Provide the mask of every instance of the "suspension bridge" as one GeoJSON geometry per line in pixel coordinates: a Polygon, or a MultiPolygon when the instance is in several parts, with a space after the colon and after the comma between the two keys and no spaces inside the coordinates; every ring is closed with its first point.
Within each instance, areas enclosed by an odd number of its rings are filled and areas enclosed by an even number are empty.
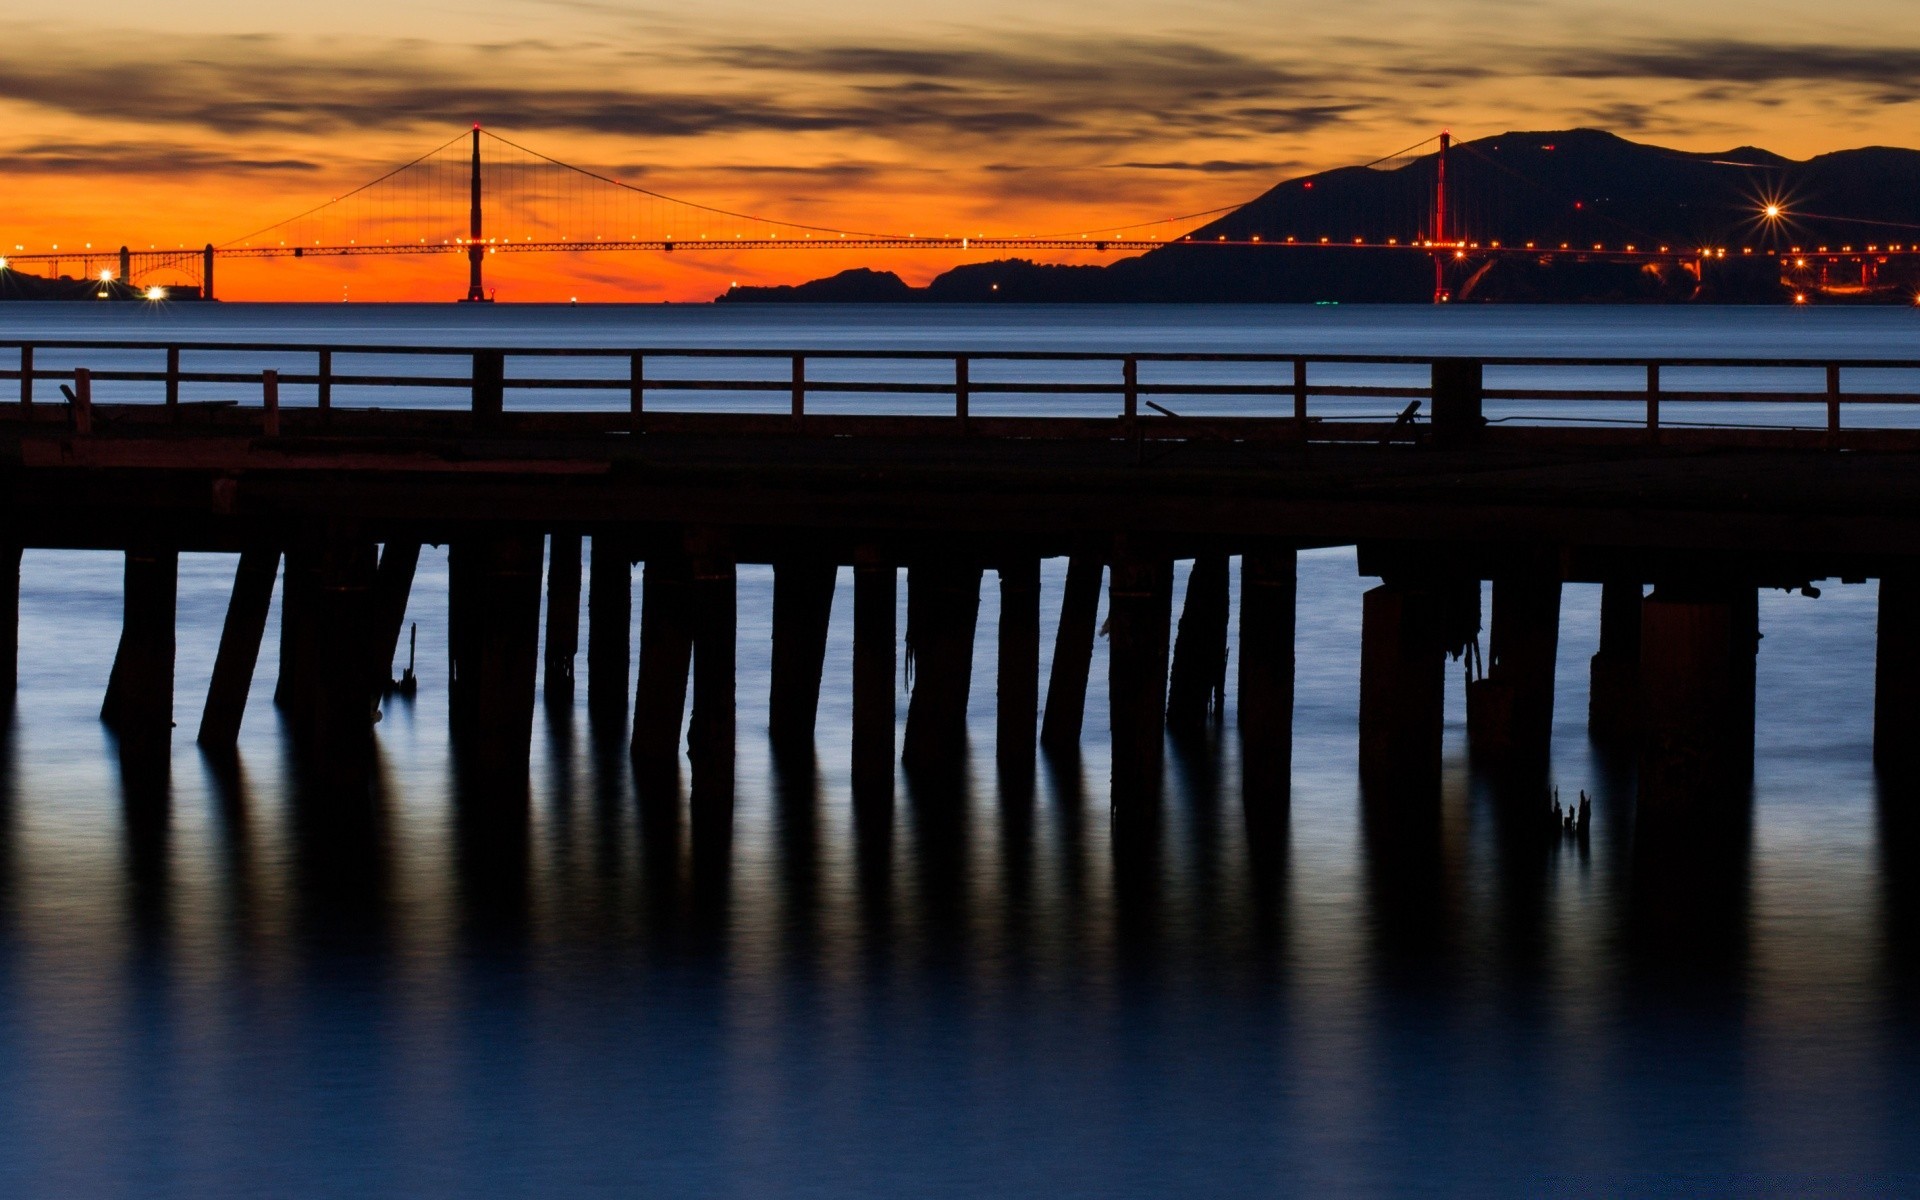
{"type": "MultiPolygon", "coordinates": [[[[1683,269],[1698,279],[1708,261],[1760,257],[1778,259],[1783,278],[1807,277],[1822,285],[1839,265],[1857,266],[1864,287],[1892,257],[1920,258],[1920,242],[1790,246],[1779,236],[1735,248],[1706,237],[1661,241],[1620,222],[1542,229],[1532,237],[1500,239],[1481,231],[1514,227],[1519,210],[1511,200],[1543,186],[1443,132],[1380,160],[1283,183],[1308,196],[1317,184],[1336,197],[1310,217],[1282,218],[1272,229],[1244,219],[1245,204],[1094,229],[1041,233],[926,233],[847,228],[755,215],[678,198],[554,158],[477,125],[347,193],[241,236],[201,246],[21,249],[0,259],[0,271],[10,267],[97,282],[100,297],[167,296],[167,284],[193,281],[182,293],[213,299],[219,260],[449,255],[467,260],[466,302],[488,302],[485,260],[499,254],[647,252],[742,253],[801,250],[1088,252],[1123,255],[1178,247],[1310,251],[1370,251],[1432,258],[1435,302],[1452,300],[1500,259],[1569,260],[1683,269]],[[1357,172],[1390,174],[1393,186],[1366,190],[1340,186],[1357,172]],[[1492,167],[1462,180],[1458,156],[1465,152],[1492,167]]],[[[1778,223],[1779,204],[1761,199],[1753,210],[1778,223]]]]}

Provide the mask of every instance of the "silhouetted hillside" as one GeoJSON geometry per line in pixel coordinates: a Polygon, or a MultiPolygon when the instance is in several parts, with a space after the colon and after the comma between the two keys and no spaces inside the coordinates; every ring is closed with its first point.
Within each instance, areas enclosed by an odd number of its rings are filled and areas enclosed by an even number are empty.
{"type": "MultiPolygon", "coordinates": [[[[1693,153],[1636,143],[1599,130],[1512,132],[1455,146],[1448,162],[1449,237],[1508,246],[1726,248],[1696,277],[1695,268],[1550,258],[1471,256],[1450,269],[1449,284],[1462,300],[1786,302],[1796,290],[1819,289],[1838,297],[1911,300],[1914,271],[1900,260],[1814,265],[1790,285],[1782,280],[1779,256],[1826,247],[1855,254],[1920,239],[1920,151],[1875,147],[1834,152],[1799,163],[1751,146],[1715,153],[1693,153]],[[1782,205],[1779,220],[1762,215],[1768,202],[1782,205]]],[[[1433,295],[1433,260],[1405,244],[1430,237],[1437,157],[1431,154],[1388,169],[1356,166],[1288,180],[1178,242],[1104,267],[1062,267],[1015,260],[959,267],[908,295],[938,301],[1424,301],[1433,295]],[[1205,246],[1220,239],[1263,242],[1261,246],[1205,246]]],[[[879,298],[811,284],[792,289],[739,288],[724,300],[879,298]]]]}

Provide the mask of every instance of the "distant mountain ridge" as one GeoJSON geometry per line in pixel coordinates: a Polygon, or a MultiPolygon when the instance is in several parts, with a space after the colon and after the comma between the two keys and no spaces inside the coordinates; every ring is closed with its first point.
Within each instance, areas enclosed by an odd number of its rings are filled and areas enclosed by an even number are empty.
{"type": "MultiPolygon", "coordinates": [[[[1818,263],[1804,279],[1783,278],[1780,256],[1823,246],[1852,253],[1920,242],[1920,151],[1886,146],[1841,150],[1798,162],[1755,146],[1703,154],[1634,142],[1597,129],[1512,132],[1455,145],[1448,161],[1449,238],[1549,247],[1709,247],[1733,252],[1705,269],[1517,257],[1466,261],[1456,284],[1460,300],[1788,302],[1811,287],[1837,298],[1911,302],[1920,268],[1899,259],[1844,264],[1838,273],[1818,263]],[[1781,219],[1764,218],[1767,203],[1781,204],[1781,219]]],[[[788,288],[735,288],[719,298],[725,301],[1074,301],[1419,302],[1433,295],[1433,262],[1419,251],[1356,248],[1351,243],[1413,242],[1429,236],[1435,184],[1435,155],[1389,169],[1346,167],[1284,181],[1241,207],[1191,231],[1190,242],[1260,240],[1269,245],[1212,247],[1178,242],[1104,266],[1060,266],[1016,260],[960,266],[915,289],[888,272],[858,270],[788,288]]]]}

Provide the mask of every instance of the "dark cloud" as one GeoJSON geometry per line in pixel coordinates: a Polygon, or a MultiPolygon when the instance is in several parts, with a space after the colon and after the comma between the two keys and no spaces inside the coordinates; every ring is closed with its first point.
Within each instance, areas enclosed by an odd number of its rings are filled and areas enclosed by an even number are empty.
{"type": "Polygon", "coordinates": [[[1920,85],[1920,48],[1900,46],[1862,47],[1770,43],[1715,39],[1683,40],[1675,39],[1549,55],[1543,66],[1552,73],[1567,77],[1593,79],[1657,79],[1756,85],[1800,80],[1865,84],[1881,88],[1888,99],[1912,99],[1920,85]]]}
{"type": "Polygon", "coordinates": [[[1124,162],[1113,165],[1120,168],[1166,171],[1193,172],[1212,174],[1230,174],[1273,171],[1291,165],[1268,161],[1207,160],[1198,162],[1180,161],[1140,162],[1124,162]]]}
{"type": "Polygon", "coordinates": [[[256,157],[201,148],[146,142],[68,142],[34,143],[0,155],[0,170],[55,174],[69,173],[159,176],[202,173],[265,172],[317,172],[322,165],[304,159],[256,157]]]}

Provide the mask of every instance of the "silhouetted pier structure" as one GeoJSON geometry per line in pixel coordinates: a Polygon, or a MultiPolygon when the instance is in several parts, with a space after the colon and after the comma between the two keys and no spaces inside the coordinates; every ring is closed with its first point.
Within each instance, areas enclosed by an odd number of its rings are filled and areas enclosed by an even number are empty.
{"type": "MultiPolygon", "coordinates": [[[[458,756],[507,792],[525,781],[537,689],[570,704],[584,584],[587,707],[596,724],[631,721],[630,748],[641,780],[678,775],[685,726],[695,829],[725,827],[731,812],[736,731],[736,566],[769,562],[775,575],[769,733],[780,755],[810,755],[838,574],[852,568],[852,775],[857,800],[891,798],[897,760],[935,777],[960,764],[986,573],[997,581],[997,754],[1003,779],[1029,775],[1039,750],[1071,755],[1081,742],[1104,575],[1114,804],[1121,815],[1154,807],[1166,737],[1206,730],[1235,691],[1250,815],[1284,812],[1291,758],[1296,552],[1353,543],[1373,587],[1361,612],[1360,773],[1366,792],[1396,806],[1437,795],[1447,656],[1480,653],[1482,581],[1492,580],[1491,630],[1467,697],[1472,750],[1536,802],[1547,770],[1563,582],[1605,583],[1589,720],[1595,739],[1638,749],[1643,815],[1708,818],[1752,776],[1758,590],[1837,578],[1882,580],[1875,753],[1888,772],[1920,768],[1920,429],[1860,425],[1914,412],[1920,395],[1893,390],[1920,362],[1144,355],[9,342],[16,395],[0,407],[7,487],[5,602],[17,613],[20,548],[73,546],[126,553],[125,627],[101,714],[128,744],[166,745],[171,737],[176,568],[183,549],[237,554],[236,579],[197,739],[216,755],[234,748],[278,579],[282,592],[276,697],[302,747],[342,782],[364,772],[422,544],[449,546],[449,708],[458,756]],[[612,398],[600,407],[522,409],[508,398],[532,391],[612,398]],[[1040,561],[1069,559],[1060,612],[1041,611],[1040,561]],[[904,736],[895,740],[903,652],[913,665],[904,736]],[[1676,424],[1674,405],[1709,406],[1729,420],[1676,424]],[[1735,425],[1754,412],[1811,414],[1805,424],[1735,425]],[[1177,623],[1173,585],[1179,560],[1193,561],[1177,623]],[[1707,377],[1743,380],[1743,391],[1674,384],[1707,377]],[[1400,372],[1406,383],[1353,382],[1357,370],[1400,372]],[[1040,687],[1041,637],[1054,635],[1051,677],[1040,687]],[[1594,388],[1595,373],[1632,374],[1632,387],[1594,388]],[[633,644],[633,565],[640,564],[638,655],[633,644]],[[342,391],[408,407],[335,404],[342,391]],[[543,570],[549,592],[544,663],[540,622],[543,570]],[[908,621],[895,628],[903,571],[908,621]],[[1517,405],[1546,420],[1494,416],[1517,405]]],[[[18,620],[6,621],[3,692],[13,693],[18,620]]]]}

